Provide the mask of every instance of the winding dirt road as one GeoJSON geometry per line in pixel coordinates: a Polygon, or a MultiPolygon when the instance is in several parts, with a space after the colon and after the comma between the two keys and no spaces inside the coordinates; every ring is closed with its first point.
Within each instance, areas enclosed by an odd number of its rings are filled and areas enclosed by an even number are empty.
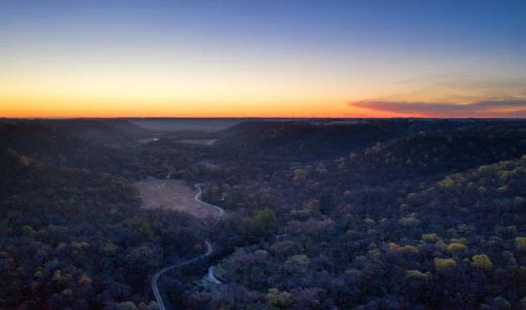
{"type": "Polygon", "coordinates": [[[221,217],[223,216],[225,212],[222,208],[215,205],[213,205],[201,200],[202,191],[201,186],[203,184],[195,184],[195,186],[198,190],[198,193],[195,195],[194,200],[205,206],[212,208],[219,212],[219,217],[221,217]]]}
{"type": "MultiPolygon", "coordinates": [[[[156,207],[176,209],[189,213],[197,217],[209,217],[211,212],[192,212],[192,204],[188,204],[188,197],[192,196],[184,187],[188,188],[180,182],[174,183],[174,180],[149,180],[147,181],[137,182],[136,186],[140,191],[143,202],[143,207],[148,208],[156,207]],[[169,205],[175,205],[181,202],[185,202],[185,207],[181,208],[177,206],[170,208],[169,205]]],[[[160,310],[167,310],[163,300],[162,295],[159,289],[158,282],[159,278],[165,273],[171,270],[193,263],[210,255],[213,253],[213,247],[211,243],[205,240],[206,252],[189,260],[163,268],[153,275],[151,282],[152,289],[160,310]]],[[[218,222],[225,213],[223,209],[217,206],[205,202],[201,200],[202,191],[201,184],[195,184],[196,189],[198,189],[198,193],[193,198],[200,208],[204,207],[219,213],[218,222]]]]}
{"type": "Polygon", "coordinates": [[[164,268],[159,271],[152,277],[151,284],[152,289],[160,310],[165,310],[167,309],[165,305],[157,283],[159,279],[164,273],[169,271],[195,262],[212,254],[213,252],[213,248],[209,241],[204,241],[207,249],[206,253],[203,254],[186,261],[173,265],[164,268]]]}
{"type": "Polygon", "coordinates": [[[218,211],[220,217],[225,213],[221,208],[207,203],[200,200],[201,194],[201,185],[196,183],[195,187],[199,190],[195,195],[195,189],[186,185],[183,180],[163,179],[151,179],[136,182],[132,185],[137,190],[142,201],[141,207],[145,209],[157,209],[172,210],[187,213],[201,220],[218,217],[218,211]]]}

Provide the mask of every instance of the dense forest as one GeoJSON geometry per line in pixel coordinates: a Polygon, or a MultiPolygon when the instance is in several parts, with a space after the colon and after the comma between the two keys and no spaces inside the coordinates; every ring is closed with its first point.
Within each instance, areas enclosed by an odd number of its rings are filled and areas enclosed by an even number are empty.
{"type": "Polygon", "coordinates": [[[150,282],[156,271],[203,255],[205,240],[214,245],[213,254],[164,274],[158,283],[166,305],[175,309],[526,309],[526,120],[365,119],[215,120],[212,127],[206,120],[148,119],[98,119],[28,120],[0,119],[0,309],[159,309],[150,282]],[[212,226],[184,212],[164,209],[143,209],[134,182],[147,179],[179,179],[192,187],[202,183],[203,199],[224,209],[226,214],[212,226]],[[211,265],[222,285],[202,280],[211,265]]]}

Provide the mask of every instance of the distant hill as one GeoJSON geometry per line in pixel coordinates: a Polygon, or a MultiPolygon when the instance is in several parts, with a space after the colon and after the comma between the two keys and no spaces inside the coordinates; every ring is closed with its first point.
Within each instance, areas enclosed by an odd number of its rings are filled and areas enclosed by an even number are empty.
{"type": "Polygon", "coordinates": [[[467,128],[461,128],[453,131],[441,132],[421,133],[416,135],[403,137],[388,143],[382,143],[363,151],[352,154],[346,159],[353,169],[360,167],[367,167],[387,173],[390,169],[390,174],[383,174],[382,178],[393,179],[418,175],[430,175],[438,173],[451,173],[503,160],[517,158],[526,153],[526,123],[500,123],[492,125],[483,125],[467,128]]]}
{"type": "Polygon", "coordinates": [[[365,124],[337,125],[327,126],[298,121],[286,122],[266,122],[246,122],[232,127],[222,132],[222,137],[216,142],[216,146],[238,151],[243,155],[273,159],[298,159],[302,160],[315,159],[321,159],[333,156],[337,156],[354,149],[364,147],[396,136],[376,125],[365,124]]]}
{"type": "Polygon", "coordinates": [[[341,156],[351,151],[365,148],[380,142],[420,132],[447,131],[475,125],[470,121],[457,121],[439,120],[431,122],[424,120],[345,120],[317,119],[315,120],[273,120],[244,122],[222,131],[219,134],[221,138],[215,144],[218,148],[222,148],[239,156],[254,156],[260,158],[279,160],[319,160],[341,156]]]}
{"type": "MultiPolygon", "coordinates": [[[[51,121],[39,121],[21,120],[16,122],[6,122],[0,123],[0,150],[13,150],[22,156],[49,164],[55,167],[70,168],[84,168],[132,176],[136,170],[133,154],[123,155],[128,151],[121,149],[111,148],[87,138],[75,135],[74,130],[64,130],[70,125],[85,133],[89,126],[81,127],[72,124],[80,124],[84,121],[59,121],[51,123],[51,121]],[[123,162],[121,158],[129,158],[123,162]]],[[[85,121],[88,125],[97,124],[98,128],[109,128],[98,122],[85,121]]]]}
{"type": "Polygon", "coordinates": [[[319,196],[333,196],[336,203],[346,201],[355,203],[356,209],[365,206],[372,207],[375,201],[384,203],[378,204],[385,210],[397,200],[396,191],[390,190],[392,197],[377,191],[380,187],[414,191],[424,184],[441,180],[448,175],[476,168],[483,165],[493,164],[505,160],[515,160],[526,154],[526,124],[515,122],[505,122],[487,126],[478,126],[442,132],[424,132],[399,138],[354,151],[339,158],[309,163],[289,169],[289,178],[295,181],[295,196],[302,192],[316,190],[319,196]],[[343,195],[347,191],[347,196],[343,195]]]}
{"type": "Polygon", "coordinates": [[[100,143],[112,145],[121,144],[146,138],[151,136],[152,132],[125,119],[65,119],[61,120],[43,120],[37,121],[44,125],[51,127],[64,132],[64,133],[100,143]]]}

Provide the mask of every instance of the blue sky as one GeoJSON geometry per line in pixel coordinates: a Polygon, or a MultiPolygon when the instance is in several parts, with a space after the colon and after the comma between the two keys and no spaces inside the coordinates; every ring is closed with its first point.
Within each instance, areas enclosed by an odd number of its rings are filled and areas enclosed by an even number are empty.
{"type": "Polygon", "coordinates": [[[4,93],[2,106],[10,110],[16,104],[21,110],[16,114],[94,116],[98,115],[203,116],[433,116],[425,112],[425,104],[472,105],[472,109],[451,109],[463,113],[450,116],[510,116],[523,115],[526,104],[517,106],[517,101],[526,99],[526,1],[206,1],[6,1],[0,2],[0,94],[4,93]],[[501,103],[492,109],[477,102],[514,101],[513,105],[503,110],[501,103]],[[419,103],[419,108],[412,112],[410,103],[419,103]]]}

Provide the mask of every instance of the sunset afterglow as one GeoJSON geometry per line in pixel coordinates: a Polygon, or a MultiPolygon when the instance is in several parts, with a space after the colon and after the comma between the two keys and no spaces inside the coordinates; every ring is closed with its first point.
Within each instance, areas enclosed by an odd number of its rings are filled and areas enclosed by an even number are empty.
{"type": "Polygon", "coordinates": [[[0,3],[0,117],[408,117],[526,117],[526,40],[522,37],[526,32],[525,5],[524,1],[388,1],[384,2],[330,1],[7,1],[0,3]]]}

